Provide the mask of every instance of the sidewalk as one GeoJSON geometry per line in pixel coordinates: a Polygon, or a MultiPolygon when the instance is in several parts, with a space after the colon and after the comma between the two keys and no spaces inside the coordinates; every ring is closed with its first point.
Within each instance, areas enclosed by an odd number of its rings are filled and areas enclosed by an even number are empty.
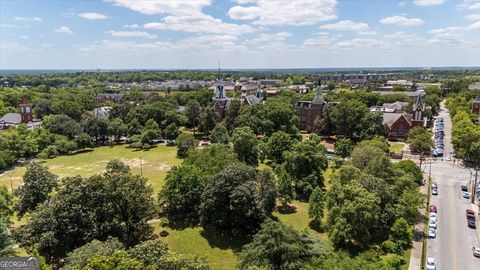
{"type": "Polygon", "coordinates": [[[414,237],[411,250],[409,266],[408,270],[421,270],[422,262],[422,256],[424,233],[424,219],[427,214],[427,209],[426,204],[429,185],[427,180],[425,185],[420,186],[420,191],[424,200],[424,204],[419,209],[420,214],[417,223],[414,228],[414,237]]]}

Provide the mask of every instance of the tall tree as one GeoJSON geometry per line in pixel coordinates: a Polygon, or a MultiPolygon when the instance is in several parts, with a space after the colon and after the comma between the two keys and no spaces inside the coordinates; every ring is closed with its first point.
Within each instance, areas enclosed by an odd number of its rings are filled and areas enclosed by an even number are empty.
{"type": "Polygon", "coordinates": [[[193,100],[191,100],[186,104],[185,109],[185,114],[187,115],[188,121],[188,125],[194,129],[194,133],[195,133],[195,129],[198,125],[200,116],[200,105],[197,101],[193,100]]]}
{"type": "Polygon", "coordinates": [[[319,229],[321,226],[321,221],[324,215],[325,199],[324,193],[321,188],[317,187],[316,187],[310,196],[309,201],[308,215],[312,220],[311,224],[312,224],[314,228],[319,229]]]}
{"type": "Polygon", "coordinates": [[[289,270],[300,269],[314,257],[320,255],[318,248],[314,248],[315,243],[313,239],[301,234],[295,230],[280,223],[270,220],[266,220],[262,225],[260,230],[254,236],[252,242],[244,246],[240,254],[240,269],[253,269],[250,267],[265,267],[265,269],[284,269],[289,270]]]}
{"type": "Polygon", "coordinates": [[[183,133],[178,136],[176,141],[177,147],[177,156],[180,157],[185,157],[189,151],[194,150],[196,149],[197,145],[197,141],[192,134],[188,133],[183,133]]]}
{"type": "Polygon", "coordinates": [[[10,220],[13,213],[12,208],[12,195],[8,191],[6,187],[2,185],[0,188],[0,256],[9,256],[13,255],[12,246],[13,242],[10,235],[10,228],[11,222],[10,220]]]}
{"type": "Polygon", "coordinates": [[[234,235],[249,235],[255,232],[266,217],[271,214],[271,208],[272,202],[266,202],[261,198],[264,181],[260,181],[260,177],[254,168],[244,165],[234,165],[228,167],[221,172],[215,175],[207,184],[202,195],[202,203],[200,209],[201,224],[204,229],[208,231],[219,231],[228,233],[234,235]],[[266,205],[269,209],[265,209],[266,205]]]}
{"type": "Polygon", "coordinates": [[[283,169],[280,169],[280,172],[278,176],[277,188],[278,188],[277,192],[281,203],[284,208],[295,198],[295,193],[294,188],[292,184],[292,179],[290,175],[283,169]]]}
{"type": "Polygon", "coordinates": [[[248,127],[244,127],[240,128],[236,128],[233,133],[232,139],[233,145],[234,150],[237,155],[239,160],[245,163],[245,164],[254,166],[258,165],[258,143],[255,135],[252,130],[248,127]]]}
{"type": "Polygon", "coordinates": [[[14,191],[14,195],[19,198],[14,207],[15,211],[17,211],[19,217],[22,217],[25,213],[34,211],[37,207],[39,205],[49,199],[51,191],[57,186],[57,176],[49,172],[47,167],[38,162],[34,162],[27,165],[26,171],[23,177],[24,184],[14,191]]]}
{"type": "Polygon", "coordinates": [[[283,161],[283,153],[286,151],[290,150],[293,144],[292,140],[288,134],[282,131],[277,131],[270,136],[266,144],[267,155],[270,159],[274,160],[277,164],[281,164],[283,161]]]}
{"type": "Polygon", "coordinates": [[[228,144],[229,142],[229,137],[228,132],[226,128],[223,124],[217,124],[210,135],[210,139],[212,143],[228,144]]]}

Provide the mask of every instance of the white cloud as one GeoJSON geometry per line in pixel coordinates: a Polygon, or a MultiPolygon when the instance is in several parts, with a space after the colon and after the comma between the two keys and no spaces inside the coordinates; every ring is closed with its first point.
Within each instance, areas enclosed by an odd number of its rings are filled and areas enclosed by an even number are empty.
{"type": "Polygon", "coordinates": [[[306,0],[284,1],[256,0],[251,2],[256,4],[252,6],[235,6],[229,9],[228,14],[232,19],[247,20],[254,20],[253,24],[264,26],[281,25],[293,25],[297,26],[302,25],[311,25],[323,21],[335,19],[336,6],[337,2],[336,0],[306,0]]]}
{"type": "Polygon", "coordinates": [[[334,43],[337,40],[331,36],[329,35],[331,34],[324,32],[320,32],[322,33],[317,33],[316,37],[310,38],[305,39],[302,45],[305,46],[323,47],[327,47],[334,43]]]}
{"type": "Polygon", "coordinates": [[[146,32],[138,31],[110,31],[106,32],[108,33],[115,37],[138,37],[148,39],[154,39],[158,38],[158,36],[146,32]]]}
{"type": "Polygon", "coordinates": [[[125,28],[129,28],[134,29],[141,28],[141,26],[137,24],[131,24],[130,25],[126,25],[122,26],[125,28]]]}
{"type": "Polygon", "coordinates": [[[14,20],[20,21],[33,22],[42,22],[43,20],[42,18],[36,17],[20,17],[16,16],[18,17],[14,17],[14,20]]]}
{"type": "Polygon", "coordinates": [[[380,20],[380,23],[385,24],[393,24],[403,26],[416,26],[421,25],[424,23],[423,20],[422,20],[418,18],[409,18],[402,16],[388,16],[390,17],[386,17],[380,20]]]}
{"type": "Polygon", "coordinates": [[[466,18],[466,19],[475,21],[480,20],[480,14],[467,14],[469,15],[465,15],[464,18],[466,18]]]}
{"type": "Polygon", "coordinates": [[[473,10],[480,10],[480,0],[464,0],[464,3],[458,5],[458,6],[460,9],[473,10]]]}
{"type": "Polygon", "coordinates": [[[168,1],[160,0],[111,0],[115,5],[125,7],[138,12],[149,15],[162,14],[167,14],[160,22],[152,22],[144,24],[144,28],[148,29],[180,31],[189,32],[215,34],[230,34],[239,35],[256,31],[252,26],[245,25],[226,23],[222,20],[206,14],[202,12],[202,8],[211,4],[213,0],[196,0],[194,1],[188,0],[168,1]]]}
{"type": "Polygon", "coordinates": [[[355,39],[343,41],[340,41],[332,45],[336,48],[345,49],[361,48],[364,49],[369,49],[373,48],[378,49],[386,48],[387,47],[387,43],[381,40],[375,39],[371,39],[355,38],[355,39]]]}
{"type": "Polygon", "coordinates": [[[430,6],[443,4],[446,0],[414,0],[413,3],[418,6],[430,6]]]}
{"type": "Polygon", "coordinates": [[[0,28],[21,28],[21,26],[12,24],[5,24],[1,23],[0,26],[0,28]]]}
{"type": "Polygon", "coordinates": [[[432,44],[447,45],[457,45],[466,44],[466,42],[463,37],[463,33],[466,29],[459,27],[455,26],[451,26],[453,27],[450,27],[435,29],[429,31],[430,37],[428,41],[428,42],[432,44]]]}
{"type": "Polygon", "coordinates": [[[469,25],[467,29],[470,30],[480,30],[480,21],[478,21],[474,23],[470,25],[469,25]]]}
{"type": "Polygon", "coordinates": [[[85,13],[79,13],[78,16],[85,19],[90,20],[103,20],[109,18],[106,15],[98,13],[92,12],[89,12],[85,13]]]}
{"type": "Polygon", "coordinates": [[[254,28],[248,25],[232,24],[223,22],[222,20],[202,13],[191,13],[193,14],[177,15],[177,14],[164,17],[161,22],[153,22],[144,24],[144,28],[148,29],[180,31],[197,33],[220,34],[242,35],[242,34],[254,32],[254,28]]]}
{"type": "Polygon", "coordinates": [[[384,40],[389,42],[394,45],[401,46],[413,46],[418,47],[422,45],[425,41],[425,39],[418,36],[418,34],[414,33],[408,33],[404,31],[400,31],[392,34],[388,34],[384,35],[384,40]]]}
{"type": "Polygon", "coordinates": [[[71,34],[74,32],[71,29],[65,26],[61,26],[61,27],[55,29],[55,32],[65,34],[71,34]]]}
{"type": "Polygon", "coordinates": [[[369,27],[367,23],[358,23],[348,20],[343,20],[336,23],[322,25],[318,28],[323,29],[329,30],[346,31],[370,31],[369,27]]]}
{"type": "Polygon", "coordinates": [[[123,7],[145,14],[149,15],[162,14],[187,14],[191,13],[200,12],[203,7],[211,4],[213,2],[210,0],[178,0],[174,1],[156,0],[109,0],[109,2],[113,2],[114,5],[123,7]]]}
{"type": "Polygon", "coordinates": [[[288,32],[280,32],[278,33],[272,34],[268,34],[264,33],[260,34],[256,37],[252,39],[246,40],[241,44],[248,45],[254,45],[267,43],[274,42],[283,41],[288,38],[292,36],[292,34],[288,32]]]}

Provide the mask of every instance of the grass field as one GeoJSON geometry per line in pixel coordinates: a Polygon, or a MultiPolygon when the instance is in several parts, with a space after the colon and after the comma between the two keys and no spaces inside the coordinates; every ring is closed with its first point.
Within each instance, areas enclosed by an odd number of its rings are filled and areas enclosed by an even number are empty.
{"type": "MultiPolygon", "coordinates": [[[[78,175],[85,176],[90,176],[104,171],[107,162],[113,159],[119,159],[128,165],[136,175],[142,173],[148,180],[155,192],[158,192],[163,185],[166,174],[172,166],[181,164],[181,160],[176,157],[176,147],[157,146],[146,151],[136,151],[124,145],[110,147],[108,146],[94,148],[92,151],[80,153],[72,155],[61,156],[51,159],[45,161],[51,172],[61,177],[78,175]]],[[[25,167],[20,166],[0,174],[0,183],[10,188],[12,185],[14,189],[22,183],[22,177],[25,172],[25,167]]]]}
{"type": "Polygon", "coordinates": [[[390,145],[389,150],[390,152],[399,153],[402,151],[405,145],[404,143],[400,142],[391,142],[389,143],[390,145]]]}

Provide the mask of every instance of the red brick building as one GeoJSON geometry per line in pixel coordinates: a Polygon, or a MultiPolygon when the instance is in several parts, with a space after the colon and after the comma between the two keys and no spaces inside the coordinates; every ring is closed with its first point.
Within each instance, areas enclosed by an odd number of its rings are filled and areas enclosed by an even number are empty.
{"type": "Polygon", "coordinates": [[[480,96],[478,97],[473,101],[472,108],[472,113],[479,115],[480,115],[480,96]]]}
{"type": "Polygon", "coordinates": [[[316,89],[316,93],[312,101],[300,101],[295,105],[295,109],[297,114],[299,118],[300,129],[308,132],[312,132],[314,130],[315,122],[317,118],[321,118],[323,114],[323,110],[325,103],[322,92],[321,82],[320,82],[316,89]]]}

